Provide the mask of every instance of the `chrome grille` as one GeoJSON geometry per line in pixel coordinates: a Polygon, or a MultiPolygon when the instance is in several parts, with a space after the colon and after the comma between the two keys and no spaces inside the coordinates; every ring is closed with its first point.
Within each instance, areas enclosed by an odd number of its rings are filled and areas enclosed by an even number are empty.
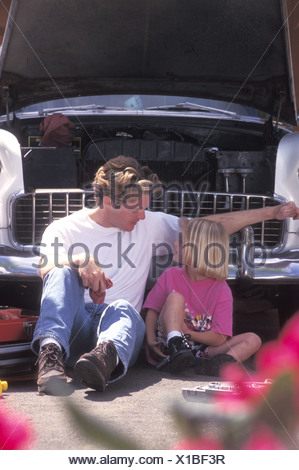
{"type": "Polygon", "coordinates": [[[38,244],[41,240],[42,235],[46,227],[52,222],[75,212],[85,207],[94,205],[94,196],[92,191],[69,190],[65,191],[61,190],[46,191],[38,190],[36,192],[16,198],[13,205],[13,226],[14,238],[17,244],[24,245],[33,245],[38,244]]]}
{"type": "MultiPolygon", "coordinates": [[[[44,229],[53,221],[69,215],[83,207],[94,207],[93,191],[73,190],[38,190],[33,193],[17,197],[13,204],[13,230],[15,242],[20,245],[34,245],[40,242],[44,229]]],[[[268,206],[278,205],[281,201],[265,196],[218,193],[202,193],[186,191],[174,191],[168,190],[161,199],[152,199],[150,207],[151,211],[161,211],[179,216],[196,217],[235,211],[262,208],[268,206]]],[[[278,245],[281,239],[283,222],[278,220],[270,220],[254,225],[255,242],[261,244],[266,248],[272,248],[278,245]]]]}

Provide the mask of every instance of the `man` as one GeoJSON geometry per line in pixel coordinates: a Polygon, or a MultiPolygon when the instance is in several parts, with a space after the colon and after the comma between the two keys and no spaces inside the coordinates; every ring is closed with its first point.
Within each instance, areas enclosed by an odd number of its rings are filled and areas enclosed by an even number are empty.
{"type": "MultiPolygon", "coordinates": [[[[32,349],[38,356],[38,391],[48,394],[52,393],[53,382],[66,383],[65,365],[74,366],[76,372],[90,388],[103,392],[108,382],[120,379],[136,360],[143,342],[145,331],[144,322],[139,313],[141,308],[153,251],[160,247],[172,247],[179,233],[178,218],[168,214],[146,211],[149,205],[151,192],[160,189],[159,179],[146,167],[141,167],[135,159],[121,156],[110,160],[97,171],[94,182],[96,193],[97,207],[91,210],[84,209],[52,223],[45,231],[41,245],[40,274],[44,281],[40,313],[32,343],[32,349]]],[[[295,203],[287,203],[280,206],[209,216],[222,223],[228,233],[233,233],[246,225],[273,218],[280,219],[299,216],[295,203]]]]}

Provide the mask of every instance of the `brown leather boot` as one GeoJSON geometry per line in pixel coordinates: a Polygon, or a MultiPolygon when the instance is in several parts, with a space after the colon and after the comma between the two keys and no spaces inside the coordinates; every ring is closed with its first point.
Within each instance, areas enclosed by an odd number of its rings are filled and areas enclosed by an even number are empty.
{"type": "Polygon", "coordinates": [[[104,391],[111,374],[117,365],[117,351],[112,341],[106,341],[101,343],[89,353],[82,355],[75,365],[74,369],[76,373],[83,381],[87,386],[98,391],[104,391]]]}
{"type": "Polygon", "coordinates": [[[38,375],[37,384],[39,393],[44,393],[50,395],[68,394],[70,392],[66,387],[67,379],[65,374],[65,370],[63,362],[63,353],[57,345],[53,343],[48,343],[42,348],[38,358],[38,375]]]}

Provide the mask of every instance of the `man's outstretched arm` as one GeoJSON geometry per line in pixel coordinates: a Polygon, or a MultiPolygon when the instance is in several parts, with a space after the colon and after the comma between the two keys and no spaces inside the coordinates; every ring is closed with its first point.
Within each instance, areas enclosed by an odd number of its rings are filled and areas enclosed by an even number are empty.
{"type": "Polygon", "coordinates": [[[222,213],[224,214],[216,214],[206,217],[207,218],[221,223],[229,235],[235,232],[246,226],[254,224],[263,221],[273,219],[283,220],[286,218],[291,217],[294,219],[299,219],[299,210],[294,202],[287,202],[277,206],[241,211],[222,213]]]}

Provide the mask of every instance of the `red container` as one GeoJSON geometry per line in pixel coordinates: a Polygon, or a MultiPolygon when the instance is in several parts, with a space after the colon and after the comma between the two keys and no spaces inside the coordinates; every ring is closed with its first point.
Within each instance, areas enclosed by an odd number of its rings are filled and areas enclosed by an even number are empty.
{"type": "Polygon", "coordinates": [[[6,342],[25,341],[30,341],[32,338],[34,330],[38,317],[39,316],[21,316],[15,319],[1,320],[0,318],[0,343],[6,342]]]}

